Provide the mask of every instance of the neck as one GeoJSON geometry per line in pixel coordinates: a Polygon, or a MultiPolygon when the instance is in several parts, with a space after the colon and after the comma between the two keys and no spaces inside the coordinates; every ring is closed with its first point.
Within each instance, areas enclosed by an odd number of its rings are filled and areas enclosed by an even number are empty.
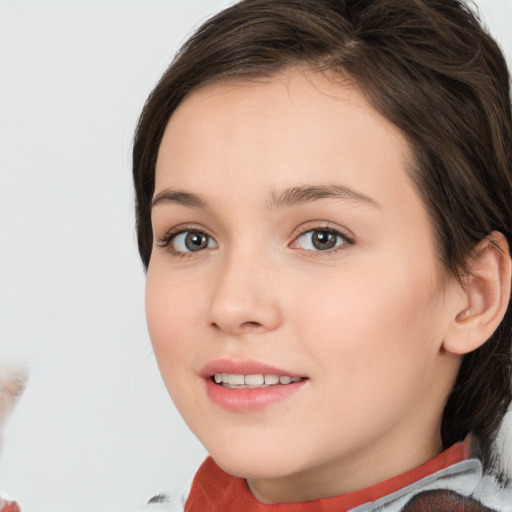
{"type": "Polygon", "coordinates": [[[403,445],[396,447],[395,451],[378,452],[369,445],[366,456],[361,457],[361,453],[357,453],[357,459],[349,455],[342,461],[336,460],[318,467],[311,468],[278,478],[258,479],[248,479],[247,483],[254,497],[261,502],[266,504],[304,502],[319,499],[324,499],[351,493],[371,486],[406,472],[421,465],[440,454],[442,450],[442,444],[440,434],[434,439],[415,446],[415,450],[411,453],[403,453],[403,445]]]}

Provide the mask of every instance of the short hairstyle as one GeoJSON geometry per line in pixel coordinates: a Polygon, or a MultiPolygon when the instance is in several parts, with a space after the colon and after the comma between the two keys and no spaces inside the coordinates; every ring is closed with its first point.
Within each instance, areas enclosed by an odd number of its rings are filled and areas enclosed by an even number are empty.
{"type": "MultiPolygon", "coordinates": [[[[458,0],[243,0],[207,20],[183,46],[147,100],[136,131],[133,152],[133,171],[136,194],[136,218],[139,252],[146,269],[149,263],[153,244],[150,209],[155,183],[155,165],[164,130],[175,109],[193,91],[208,84],[230,79],[245,80],[271,76],[284,69],[297,66],[349,80],[358,87],[377,111],[400,129],[410,146],[414,161],[408,172],[429,213],[442,269],[461,280],[470,269],[468,263],[476,245],[495,231],[501,231],[512,247],[512,128],[508,69],[505,60],[497,44],[482,26],[476,13],[458,0]]],[[[497,459],[495,444],[497,433],[512,397],[511,372],[512,309],[509,303],[505,317],[493,336],[480,348],[464,356],[455,384],[445,404],[441,428],[442,444],[447,447],[473,433],[480,441],[484,467],[490,471],[497,459]]]]}

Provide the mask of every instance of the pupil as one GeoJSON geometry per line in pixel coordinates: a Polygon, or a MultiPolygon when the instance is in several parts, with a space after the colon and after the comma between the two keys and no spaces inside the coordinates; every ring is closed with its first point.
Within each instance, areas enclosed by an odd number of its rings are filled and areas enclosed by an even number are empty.
{"type": "Polygon", "coordinates": [[[333,248],[336,244],[336,236],[332,233],[328,231],[316,231],[313,235],[312,241],[315,248],[323,250],[329,249],[333,248]]]}
{"type": "Polygon", "coordinates": [[[206,248],[207,244],[207,237],[203,233],[192,232],[187,234],[185,241],[185,244],[188,250],[193,251],[197,251],[206,248]]]}

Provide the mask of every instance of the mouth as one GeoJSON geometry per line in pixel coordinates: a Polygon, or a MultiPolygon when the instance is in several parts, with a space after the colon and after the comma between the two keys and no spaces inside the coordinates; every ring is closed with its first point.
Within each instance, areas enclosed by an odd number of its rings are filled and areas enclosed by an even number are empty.
{"type": "Polygon", "coordinates": [[[275,402],[289,399],[301,390],[310,378],[293,372],[253,361],[234,361],[225,359],[214,361],[203,368],[201,374],[206,384],[206,391],[208,396],[213,403],[228,411],[242,413],[263,410],[275,402]]]}
{"type": "Polygon", "coordinates": [[[304,377],[292,377],[287,375],[267,374],[251,374],[247,375],[241,374],[216,373],[209,378],[214,382],[214,383],[222,387],[230,389],[252,389],[265,388],[280,385],[287,385],[299,382],[305,379],[304,377]]]}

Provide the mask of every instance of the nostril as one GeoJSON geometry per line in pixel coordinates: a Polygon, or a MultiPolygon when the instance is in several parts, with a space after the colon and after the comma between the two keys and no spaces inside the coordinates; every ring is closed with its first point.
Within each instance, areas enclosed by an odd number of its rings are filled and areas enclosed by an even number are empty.
{"type": "Polygon", "coordinates": [[[261,325],[257,322],[251,321],[250,322],[246,322],[242,324],[242,326],[253,327],[258,327],[261,325]]]}
{"type": "MultiPolygon", "coordinates": [[[[238,331],[253,330],[261,328],[263,326],[258,322],[253,321],[249,321],[247,322],[243,322],[243,323],[239,325],[238,331]]],[[[223,327],[216,322],[212,322],[210,325],[215,329],[219,330],[223,330],[223,327]]]]}
{"type": "Polygon", "coordinates": [[[242,323],[239,328],[239,332],[243,333],[244,332],[259,331],[264,329],[263,325],[261,323],[254,321],[248,321],[242,323]]]}

